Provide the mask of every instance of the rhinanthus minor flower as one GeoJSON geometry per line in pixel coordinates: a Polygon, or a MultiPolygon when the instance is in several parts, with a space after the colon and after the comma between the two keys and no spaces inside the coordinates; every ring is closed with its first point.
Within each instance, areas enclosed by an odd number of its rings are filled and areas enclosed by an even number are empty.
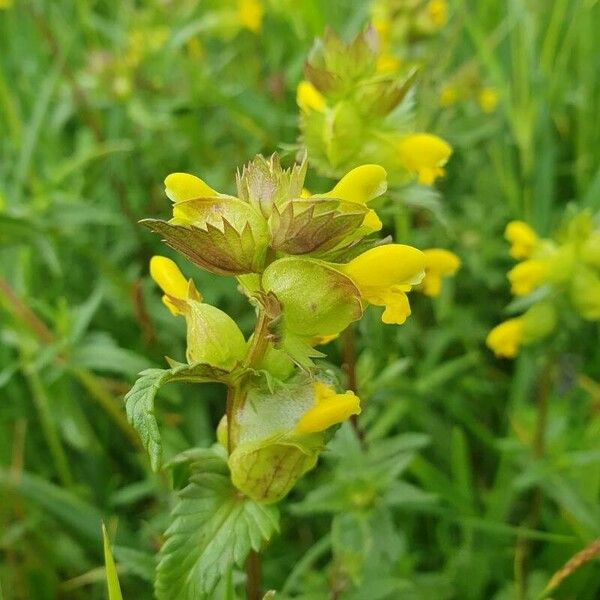
{"type": "Polygon", "coordinates": [[[510,256],[522,260],[508,272],[512,293],[518,296],[525,296],[538,289],[537,297],[528,310],[522,315],[496,326],[487,337],[486,343],[498,356],[515,357],[520,345],[530,344],[548,335],[555,328],[558,316],[568,317],[568,310],[587,321],[600,321],[600,234],[591,215],[585,212],[573,216],[552,239],[541,238],[529,225],[521,221],[512,221],[506,226],[505,237],[511,243],[510,256]]]}
{"type": "MultiPolygon", "coordinates": [[[[410,93],[414,85],[416,69],[384,51],[380,51],[374,29],[369,29],[347,44],[330,32],[315,43],[305,67],[305,79],[298,84],[297,101],[300,110],[301,143],[310,155],[311,162],[325,176],[336,177],[363,163],[376,163],[385,168],[393,184],[407,184],[413,177],[425,185],[432,185],[444,172],[443,168],[452,153],[450,145],[440,138],[429,133],[417,132],[410,108],[410,93]]],[[[379,27],[384,37],[386,30],[379,27]]]]}
{"type": "Polygon", "coordinates": [[[425,295],[433,297],[438,296],[441,290],[441,286],[442,278],[454,275],[460,267],[461,263],[459,258],[456,254],[444,249],[434,248],[432,249],[427,249],[423,251],[425,258],[425,276],[422,282],[420,289],[425,295]]]}
{"type": "Polygon", "coordinates": [[[510,253],[511,257],[520,260],[530,257],[538,244],[538,237],[534,230],[528,225],[522,221],[515,220],[508,223],[505,230],[505,237],[511,244],[510,253]]]}
{"type": "Polygon", "coordinates": [[[297,433],[309,433],[320,432],[334,425],[347,420],[350,416],[360,414],[361,411],[359,398],[350,390],[340,395],[332,388],[320,382],[314,382],[315,400],[315,405],[302,415],[296,426],[297,433]]]}
{"type": "Polygon", "coordinates": [[[528,259],[512,268],[507,275],[511,285],[511,292],[516,295],[527,295],[545,281],[548,271],[547,261],[539,259],[528,259]]]}
{"type": "Polygon", "coordinates": [[[340,268],[356,285],[364,302],[385,307],[385,311],[382,315],[382,322],[389,324],[403,324],[411,313],[409,302],[406,293],[421,282],[424,276],[425,264],[425,256],[422,252],[412,247],[398,244],[390,244],[377,247],[367,251],[340,268]]]}
{"type": "Polygon", "coordinates": [[[399,140],[398,145],[398,150],[408,171],[415,175],[419,183],[425,185],[432,185],[437,178],[444,175],[444,167],[450,157],[452,150],[451,146],[439,137],[430,134],[422,133],[417,133],[405,137],[399,140]]]}

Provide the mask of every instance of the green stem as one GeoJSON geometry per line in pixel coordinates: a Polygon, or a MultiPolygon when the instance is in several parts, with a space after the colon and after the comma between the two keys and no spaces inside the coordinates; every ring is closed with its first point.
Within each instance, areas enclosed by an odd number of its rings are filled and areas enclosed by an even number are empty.
{"type": "Polygon", "coordinates": [[[260,600],[261,596],[260,587],[260,557],[258,553],[252,550],[248,556],[246,562],[246,572],[247,576],[246,587],[246,596],[247,600],[260,600]]]}
{"type": "MultiPolygon", "coordinates": [[[[536,422],[532,446],[533,459],[538,461],[544,458],[549,398],[552,390],[554,358],[547,357],[541,373],[537,392],[536,417],[536,422]]],[[[517,586],[517,597],[521,600],[527,599],[527,565],[531,551],[530,542],[527,538],[518,538],[515,553],[515,578],[517,586]]],[[[542,488],[538,486],[533,492],[531,499],[529,514],[526,520],[528,528],[536,529],[540,518],[544,497],[542,488]]]]}
{"type": "Polygon", "coordinates": [[[44,436],[54,462],[58,476],[64,486],[68,488],[72,485],[73,479],[65,452],[54,422],[52,417],[52,413],[46,392],[36,371],[27,364],[23,370],[24,375],[30,389],[34,403],[36,407],[44,436]]]}

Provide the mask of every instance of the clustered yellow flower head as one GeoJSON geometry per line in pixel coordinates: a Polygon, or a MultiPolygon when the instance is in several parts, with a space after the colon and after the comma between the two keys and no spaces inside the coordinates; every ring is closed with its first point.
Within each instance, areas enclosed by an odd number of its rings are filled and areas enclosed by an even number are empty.
{"type": "Polygon", "coordinates": [[[394,50],[410,57],[418,48],[419,44],[439,31],[447,23],[449,14],[447,0],[426,0],[422,1],[390,0],[375,0],[371,4],[372,23],[380,37],[383,52],[388,52],[394,50]]]}
{"type": "MultiPolygon", "coordinates": [[[[414,180],[423,185],[433,185],[436,179],[444,175],[444,168],[452,153],[452,147],[440,137],[419,130],[402,109],[414,84],[414,68],[379,50],[374,30],[369,29],[347,44],[330,32],[316,42],[305,66],[305,78],[297,86],[297,102],[300,109],[301,144],[305,147],[314,165],[324,175],[335,177],[362,163],[376,163],[385,168],[393,184],[404,184],[414,180]]],[[[384,40],[386,30],[380,27],[384,40]]]]}
{"type": "Polygon", "coordinates": [[[505,237],[511,243],[510,255],[520,262],[507,273],[512,293],[518,296],[525,296],[537,290],[538,296],[528,310],[521,316],[507,320],[494,328],[488,335],[486,343],[499,357],[515,357],[520,346],[530,344],[546,336],[554,329],[558,316],[569,309],[584,320],[593,321],[600,320],[600,230],[589,213],[582,213],[571,218],[554,239],[540,238],[529,225],[521,221],[512,221],[506,226],[505,237]]]}

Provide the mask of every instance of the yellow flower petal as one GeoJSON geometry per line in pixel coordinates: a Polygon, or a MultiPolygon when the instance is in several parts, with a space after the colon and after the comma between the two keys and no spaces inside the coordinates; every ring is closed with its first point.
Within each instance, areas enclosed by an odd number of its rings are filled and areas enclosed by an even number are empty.
{"type": "Polygon", "coordinates": [[[260,33],[262,26],[262,22],[264,14],[264,8],[262,3],[258,0],[238,0],[237,5],[237,9],[238,19],[241,26],[255,33],[260,33]]]}
{"type": "Polygon", "coordinates": [[[394,73],[399,70],[402,64],[401,60],[393,55],[385,53],[386,54],[380,54],[377,59],[376,68],[377,73],[386,74],[390,73],[394,73]]]}
{"type": "Polygon", "coordinates": [[[459,268],[461,263],[459,257],[446,249],[429,249],[424,251],[425,259],[426,263],[425,268],[425,277],[422,283],[422,287],[421,291],[426,295],[433,297],[439,295],[441,288],[441,277],[453,275],[459,268]]]}
{"type": "Polygon", "coordinates": [[[185,173],[172,173],[166,177],[164,182],[168,198],[175,203],[198,198],[219,196],[219,193],[206,184],[203,180],[193,175],[185,173]]]}
{"type": "Polygon", "coordinates": [[[435,27],[440,28],[444,26],[447,21],[447,17],[448,7],[446,0],[430,0],[426,8],[428,16],[431,22],[435,27]]]}
{"type": "Polygon", "coordinates": [[[445,85],[440,92],[439,100],[440,106],[444,107],[448,107],[456,103],[459,99],[459,95],[457,87],[453,85],[445,85]]]}
{"type": "Polygon", "coordinates": [[[370,249],[340,268],[353,281],[359,290],[364,301],[379,306],[385,306],[386,310],[382,317],[383,322],[390,323],[402,324],[410,313],[410,307],[405,292],[409,291],[413,285],[420,283],[424,275],[425,263],[425,255],[420,251],[410,246],[395,244],[390,244],[370,249]]]}
{"type": "Polygon", "coordinates": [[[436,136],[425,133],[419,133],[406,136],[399,141],[398,146],[398,150],[401,158],[407,170],[417,176],[418,182],[424,185],[429,185],[433,184],[436,178],[443,175],[445,171],[443,168],[452,153],[452,148],[447,142],[436,136]]]}
{"type": "Polygon", "coordinates": [[[303,80],[298,84],[297,91],[297,103],[303,112],[309,112],[313,110],[317,112],[324,112],[327,106],[325,98],[323,96],[309,81],[303,80]]]}
{"type": "Polygon", "coordinates": [[[169,300],[169,296],[178,299],[185,300],[188,295],[189,281],[185,279],[175,262],[166,257],[160,256],[153,256],[150,261],[150,273],[152,278],[163,291],[166,295],[162,299],[166,307],[175,315],[182,314],[180,310],[169,300]]]}
{"type": "Polygon", "coordinates": [[[368,210],[370,211],[366,214],[362,224],[362,226],[367,228],[372,232],[376,232],[382,230],[383,224],[381,220],[377,214],[374,210],[368,210]]]}
{"type": "Polygon", "coordinates": [[[515,295],[525,295],[529,293],[539,286],[545,280],[547,271],[547,265],[545,261],[534,259],[529,259],[517,265],[507,273],[508,278],[511,283],[511,292],[515,295]]]}
{"type": "Polygon", "coordinates": [[[523,323],[521,318],[514,318],[506,321],[493,328],[489,333],[486,339],[486,345],[494,352],[496,356],[501,357],[511,358],[516,355],[523,340],[523,323]]]}
{"type": "Polygon", "coordinates": [[[323,431],[331,426],[342,422],[348,419],[351,415],[360,414],[360,400],[353,392],[349,391],[343,394],[338,394],[331,388],[319,382],[314,384],[315,390],[315,405],[310,409],[301,417],[296,426],[296,432],[303,434],[318,432],[323,431]]]}
{"type": "Polygon", "coordinates": [[[494,112],[495,109],[499,101],[498,93],[492,88],[484,88],[478,93],[477,101],[480,107],[483,112],[488,114],[494,112]]]}
{"type": "Polygon", "coordinates": [[[506,227],[504,237],[511,243],[510,254],[513,258],[520,260],[521,259],[529,258],[535,249],[539,240],[537,234],[529,225],[522,221],[515,220],[508,223],[506,227]]]}
{"type": "Polygon", "coordinates": [[[324,194],[324,196],[338,198],[345,201],[355,203],[365,204],[384,193],[387,189],[387,174],[384,168],[375,164],[366,164],[353,169],[346,174],[342,178],[331,191],[324,194]]]}

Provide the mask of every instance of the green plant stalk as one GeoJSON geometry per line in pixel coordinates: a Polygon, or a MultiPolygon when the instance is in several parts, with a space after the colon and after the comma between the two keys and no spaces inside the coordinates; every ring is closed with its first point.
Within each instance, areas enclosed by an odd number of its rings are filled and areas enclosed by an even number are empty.
{"type": "Polygon", "coordinates": [[[36,371],[28,365],[24,365],[23,372],[31,392],[33,401],[36,407],[42,430],[55,465],[58,476],[64,486],[68,488],[73,485],[73,479],[65,452],[54,422],[52,417],[52,413],[46,392],[36,371]]]}
{"type": "MultiPolygon", "coordinates": [[[[532,443],[532,453],[535,460],[541,460],[545,452],[545,444],[549,398],[552,390],[552,382],[554,359],[548,356],[542,369],[537,393],[536,420],[534,435],[532,443]]],[[[530,540],[522,537],[517,540],[514,565],[517,588],[517,599],[526,600],[527,596],[527,565],[530,552],[530,540]]],[[[538,486],[534,491],[531,499],[529,515],[527,519],[527,524],[531,529],[535,529],[539,521],[543,500],[543,490],[538,486]]]]}
{"type": "MultiPolygon", "coordinates": [[[[255,328],[249,348],[242,364],[242,368],[251,369],[255,368],[263,358],[268,348],[269,342],[267,337],[268,333],[268,318],[265,310],[261,307],[258,312],[255,328]]],[[[228,387],[226,406],[227,426],[227,449],[229,455],[234,449],[234,435],[235,431],[234,418],[236,410],[244,404],[246,397],[246,386],[243,378],[228,387]]],[[[246,600],[260,600],[261,596],[260,591],[260,555],[252,549],[245,562],[246,577],[246,600]]]]}

